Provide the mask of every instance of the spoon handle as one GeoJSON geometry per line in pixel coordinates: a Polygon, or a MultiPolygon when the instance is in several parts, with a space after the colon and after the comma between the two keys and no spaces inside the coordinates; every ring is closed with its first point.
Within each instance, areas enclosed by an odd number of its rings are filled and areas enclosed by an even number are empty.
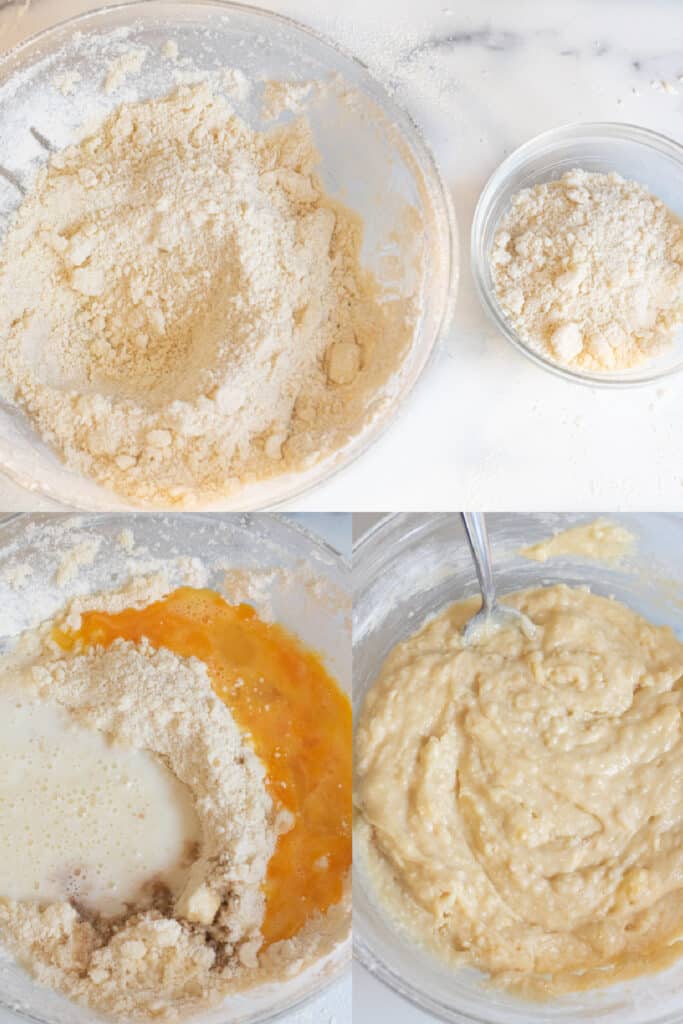
{"type": "Polygon", "coordinates": [[[495,590],[492,571],[492,564],[490,547],[484,512],[462,512],[462,518],[474,561],[482,595],[483,607],[489,613],[495,604],[495,590]]]}

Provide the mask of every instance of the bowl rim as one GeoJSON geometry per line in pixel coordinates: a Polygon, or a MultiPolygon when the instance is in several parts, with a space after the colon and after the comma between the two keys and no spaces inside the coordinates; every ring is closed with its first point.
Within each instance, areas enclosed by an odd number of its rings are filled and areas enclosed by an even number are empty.
{"type": "Polygon", "coordinates": [[[535,135],[514,149],[493,171],[481,192],[475,208],[470,235],[470,261],[477,294],[486,314],[503,336],[536,365],[567,381],[594,388],[601,387],[620,389],[638,387],[664,380],[683,370],[683,352],[677,363],[665,369],[647,369],[653,364],[644,364],[642,370],[597,372],[571,369],[534,350],[522,340],[504,315],[489,284],[484,264],[489,255],[484,250],[484,226],[496,196],[514,172],[519,171],[532,156],[545,146],[576,141],[582,137],[588,139],[616,139],[653,149],[678,161],[683,170],[683,145],[665,134],[635,123],[611,121],[574,121],[559,125],[535,135]]]}
{"type": "MultiPolygon", "coordinates": [[[[259,511],[239,513],[225,512],[214,512],[198,510],[171,514],[188,521],[199,519],[205,522],[224,518],[233,519],[235,515],[239,516],[241,524],[246,525],[254,518],[275,523],[277,528],[296,533],[320,550],[335,564],[335,568],[349,574],[351,569],[351,559],[347,557],[322,536],[311,529],[299,519],[291,518],[289,514],[280,512],[259,511]]],[[[2,553],[2,530],[11,523],[17,520],[45,520],[58,518],[69,519],[72,515],[71,511],[23,510],[0,514],[0,553],[2,553]]],[[[96,517],[103,520],[118,518],[129,520],[153,516],[166,517],[170,514],[161,510],[149,513],[141,510],[134,512],[116,509],[106,512],[86,512],[89,519],[96,517]]],[[[351,591],[351,582],[349,578],[349,591],[351,591]]]]}
{"type": "MultiPolygon", "coordinates": [[[[379,441],[404,410],[444,341],[451,326],[459,289],[461,262],[460,237],[453,198],[431,147],[426,141],[423,130],[409,111],[395,100],[384,83],[365,62],[331,37],[304,22],[256,4],[243,3],[238,0],[125,0],[117,3],[105,4],[46,26],[0,54],[0,86],[8,78],[7,65],[21,57],[22,52],[44,42],[68,25],[75,30],[87,22],[96,22],[105,15],[129,10],[151,15],[158,6],[211,7],[263,19],[311,39],[318,45],[328,48],[357,68],[373,100],[379,94],[383,111],[406,144],[419,169],[440,243],[439,261],[443,267],[444,288],[431,343],[420,353],[415,347],[420,334],[415,332],[403,363],[396,371],[399,375],[411,352],[417,357],[411,379],[398,398],[389,397],[386,414],[373,417],[350,441],[348,454],[342,446],[313,464],[313,480],[294,482],[291,488],[271,499],[261,498],[245,506],[241,504],[238,490],[234,502],[225,499],[193,500],[182,508],[191,511],[255,511],[279,508],[329,482],[349,467],[379,441]]],[[[93,500],[65,503],[64,497],[51,485],[29,476],[2,461],[0,471],[25,490],[42,495],[66,508],[84,511],[100,511],[104,506],[93,500]]],[[[172,506],[135,503],[112,491],[111,497],[122,510],[169,511],[172,506]]],[[[103,501],[108,492],[100,486],[103,501]]],[[[425,280],[430,278],[426,267],[425,280]]]]}
{"type": "MultiPolygon", "coordinates": [[[[349,976],[352,959],[351,928],[339,946],[339,961],[332,973],[321,975],[310,990],[291,1000],[287,1005],[272,1011],[265,1010],[248,1019],[248,1024],[272,1024],[299,1011],[349,976]]],[[[346,574],[348,579],[348,590],[351,595],[350,561],[323,537],[313,531],[302,522],[285,516],[280,513],[257,512],[239,514],[240,524],[247,527],[252,519],[257,518],[273,524],[278,531],[295,534],[325,556],[333,565],[335,570],[346,574]]],[[[72,517],[69,512],[59,513],[20,511],[0,515],[0,555],[3,549],[3,532],[9,525],[20,529],[34,521],[45,524],[58,517],[67,521],[72,517]]],[[[84,528],[89,529],[99,521],[124,521],[128,523],[133,519],[141,520],[155,515],[161,518],[168,518],[168,512],[145,513],[141,511],[136,514],[117,510],[106,513],[88,513],[84,528]]],[[[205,524],[213,519],[225,518],[234,519],[235,513],[190,512],[175,516],[191,527],[193,520],[200,520],[205,524]]],[[[17,1008],[5,1002],[0,994],[0,1010],[7,1009],[16,1015],[18,1021],[25,1021],[31,1024],[46,1024],[44,1017],[36,1016],[34,1012],[17,1008]]],[[[230,1019],[226,1018],[225,1024],[230,1024],[230,1019]]],[[[187,1024],[193,1024],[190,1016],[187,1024]]]]}

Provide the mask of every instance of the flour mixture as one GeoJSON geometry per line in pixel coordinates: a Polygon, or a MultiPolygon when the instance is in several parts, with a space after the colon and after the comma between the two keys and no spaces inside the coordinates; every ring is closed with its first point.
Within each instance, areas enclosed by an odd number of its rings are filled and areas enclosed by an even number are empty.
{"type": "Polygon", "coordinates": [[[513,626],[488,635],[475,644],[464,645],[461,628],[479,605],[477,600],[455,604],[393,650],[367,696],[356,738],[357,857],[373,878],[379,896],[395,919],[420,942],[454,964],[477,966],[502,984],[533,996],[591,988],[662,967],[683,954],[683,744],[681,738],[683,646],[668,629],[652,625],[618,602],[561,585],[511,594],[505,602],[525,613],[537,626],[532,638],[513,626]]]}
{"type": "Polygon", "coordinates": [[[410,344],[415,317],[411,301],[387,298],[359,260],[363,226],[358,217],[326,194],[317,173],[319,157],[304,116],[264,133],[252,131],[208,85],[181,86],[166,98],[121,106],[80,143],[53,155],[24,201],[0,251],[0,366],[10,398],[21,405],[43,436],[69,466],[134,501],[180,505],[225,496],[254,481],[304,467],[339,448],[360,429],[410,344]]]}
{"type": "Polygon", "coordinates": [[[592,173],[577,168],[563,174],[561,178],[522,190],[513,196],[509,210],[503,216],[490,253],[490,266],[498,302],[520,337],[536,351],[566,366],[593,371],[623,370],[645,364],[670,347],[683,319],[683,227],[672,211],[642,185],[613,173],[592,173]]]}
{"type": "Polygon", "coordinates": [[[0,659],[0,710],[4,709],[0,791],[0,853],[0,941],[39,982],[120,1021],[174,1020],[261,984],[293,977],[343,943],[349,929],[350,807],[350,706],[317,657],[276,624],[263,622],[249,605],[230,605],[217,592],[185,586],[172,591],[157,577],[134,579],[124,590],[76,599],[53,621],[22,635],[14,650],[0,659]]]}

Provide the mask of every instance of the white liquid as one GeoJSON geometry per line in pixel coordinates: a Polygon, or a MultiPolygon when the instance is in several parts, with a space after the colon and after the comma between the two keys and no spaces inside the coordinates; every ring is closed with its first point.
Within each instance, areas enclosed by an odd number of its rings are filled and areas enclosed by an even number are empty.
{"type": "Polygon", "coordinates": [[[199,828],[189,792],[152,754],[111,745],[104,734],[81,727],[58,705],[31,702],[25,697],[0,692],[0,898],[46,901],[76,899],[87,907],[106,915],[117,914],[140,898],[144,884],[159,878],[177,895],[186,879],[188,845],[199,840],[199,828]]]}

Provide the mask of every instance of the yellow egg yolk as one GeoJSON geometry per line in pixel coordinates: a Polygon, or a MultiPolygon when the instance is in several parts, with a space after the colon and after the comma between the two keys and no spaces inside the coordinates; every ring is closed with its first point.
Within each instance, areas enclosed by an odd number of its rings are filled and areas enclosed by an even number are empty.
{"type": "Polygon", "coordinates": [[[164,647],[183,657],[193,656],[205,662],[215,692],[224,701],[266,768],[269,793],[294,816],[293,828],[280,836],[268,866],[265,884],[266,909],[262,930],[265,945],[293,937],[316,912],[323,913],[342,898],[344,881],[351,864],[351,710],[349,700],[323,666],[320,658],[280,625],[264,623],[249,604],[230,605],[215,591],[185,587],[142,609],[128,609],[116,614],[93,611],[84,612],[78,631],[54,630],[54,637],[63,649],[110,645],[116,638],[139,643],[145,637],[153,647],[164,647]]]}

